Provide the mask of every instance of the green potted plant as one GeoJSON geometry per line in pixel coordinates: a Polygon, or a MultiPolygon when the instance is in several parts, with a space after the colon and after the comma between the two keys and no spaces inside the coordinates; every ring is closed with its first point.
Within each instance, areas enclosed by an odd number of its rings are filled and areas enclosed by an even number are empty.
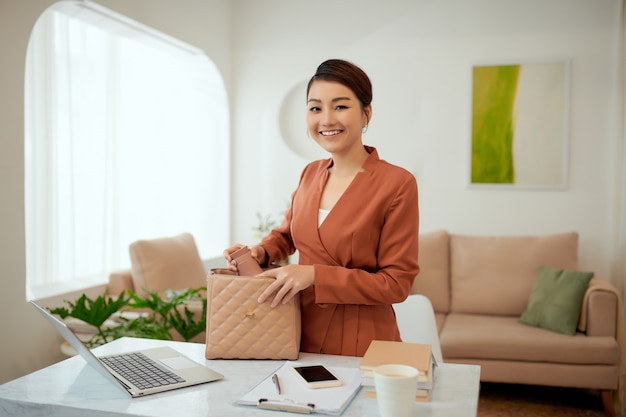
{"type": "Polygon", "coordinates": [[[173,331],[177,332],[184,341],[188,341],[205,331],[207,300],[203,295],[206,288],[196,288],[177,291],[166,290],[164,296],[152,291],[147,291],[146,296],[141,296],[130,290],[123,292],[116,298],[104,294],[92,299],[83,294],[74,302],[65,301],[66,306],[50,309],[51,313],[59,315],[63,319],[70,317],[77,319],[91,326],[95,329],[91,337],[85,340],[86,345],[91,348],[115,339],[126,336],[169,340],[173,339],[173,331]],[[192,302],[202,302],[202,312],[198,318],[187,306],[192,302]]]}

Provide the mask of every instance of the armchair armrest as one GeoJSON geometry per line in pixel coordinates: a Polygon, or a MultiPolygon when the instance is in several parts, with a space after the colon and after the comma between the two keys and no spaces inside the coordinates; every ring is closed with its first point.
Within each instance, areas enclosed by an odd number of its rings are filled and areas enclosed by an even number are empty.
{"type": "Polygon", "coordinates": [[[594,277],[591,281],[584,297],[578,326],[578,330],[585,333],[589,336],[603,336],[616,337],[618,313],[618,305],[621,301],[621,295],[615,286],[605,279],[597,277],[594,277]]]}
{"type": "Polygon", "coordinates": [[[134,291],[134,284],[132,278],[132,274],[130,269],[127,270],[117,271],[110,274],[109,277],[109,283],[107,289],[108,294],[114,296],[121,294],[125,290],[129,289],[134,291]]]}

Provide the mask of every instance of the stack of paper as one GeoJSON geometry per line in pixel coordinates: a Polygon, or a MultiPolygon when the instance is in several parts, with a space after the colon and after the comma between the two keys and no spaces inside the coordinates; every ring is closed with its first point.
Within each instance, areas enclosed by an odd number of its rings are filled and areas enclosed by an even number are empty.
{"type": "Polygon", "coordinates": [[[281,390],[279,395],[276,384],[271,380],[274,374],[270,375],[238,400],[236,404],[258,406],[264,405],[262,408],[272,408],[265,405],[276,406],[272,409],[297,412],[339,415],[344,411],[361,387],[360,370],[356,368],[333,367],[329,369],[342,380],[343,384],[337,387],[311,389],[300,381],[293,369],[295,365],[312,365],[312,363],[296,362],[288,361],[275,372],[277,376],[281,390]]]}
{"type": "Polygon", "coordinates": [[[416,401],[428,401],[434,385],[436,363],[432,354],[432,348],[430,344],[407,343],[403,342],[373,340],[361,361],[360,367],[361,371],[361,384],[366,387],[366,395],[370,397],[375,397],[373,369],[378,366],[388,364],[399,364],[411,366],[415,368],[419,371],[416,397],[416,401]]]}

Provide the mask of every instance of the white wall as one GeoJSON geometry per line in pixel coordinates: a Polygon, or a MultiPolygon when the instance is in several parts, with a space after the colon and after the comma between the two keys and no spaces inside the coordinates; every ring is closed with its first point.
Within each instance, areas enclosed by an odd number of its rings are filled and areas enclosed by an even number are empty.
{"type": "MultiPolygon", "coordinates": [[[[374,118],[364,140],[379,149],[382,157],[415,172],[419,182],[422,232],[443,228],[455,233],[498,234],[539,234],[575,230],[581,234],[580,249],[581,267],[608,277],[616,256],[613,249],[618,187],[614,153],[618,148],[616,73],[618,15],[620,0],[392,0],[379,2],[358,0],[320,0],[314,3],[297,0],[98,0],[103,5],[204,49],[220,68],[231,93],[234,153],[233,240],[254,243],[250,228],[256,224],[255,212],[277,213],[283,210],[307,160],[291,151],[280,132],[288,131],[290,141],[306,141],[303,90],[301,120],[279,123],[279,110],[284,98],[311,76],[318,64],[329,56],[350,59],[368,71],[374,85],[374,118]],[[470,66],[475,62],[549,59],[572,58],[572,99],[569,188],[565,191],[479,190],[468,188],[470,66]]],[[[0,217],[1,313],[0,384],[59,359],[58,342],[51,329],[25,301],[24,276],[23,156],[23,71],[28,36],[38,17],[54,0],[0,0],[0,168],[0,217]]]]}
{"type": "MultiPolygon", "coordinates": [[[[613,251],[615,168],[612,164],[616,137],[616,60],[619,1],[568,0],[530,1],[473,0],[366,2],[358,0],[319,1],[313,6],[299,7],[298,2],[279,0],[267,1],[241,0],[236,3],[234,26],[235,144],[242,166],[235,172],[236,190],[247,190],[235,194],[236,219],[246,220],[234,225],[236,240],[249,241],[255,210],[279,212],[297,183],[299,173],[306,160],[293,154],[286,145],[278,122],[281,102],[292,87],[309,80],[319,62],[332,57],[346,58],[358,64],[370,75],[374,88],[373,119],[363,141],[378,148],[382,158],[415,172],[419,183],[422,233],[438,229],[467,234],[545,234],[574,230],[580,232],[580,266],[610,278],[613,251]],[[472,189],[468,187],[469,162],[471,65],[475,63],[552,60],[556,58],[572,59],[569,165],[569,189],[562,191],[472,189]]],[[[301,90],[301,127],[295,140],[307,141],[304,121],[305,91],[301,90]]]]}

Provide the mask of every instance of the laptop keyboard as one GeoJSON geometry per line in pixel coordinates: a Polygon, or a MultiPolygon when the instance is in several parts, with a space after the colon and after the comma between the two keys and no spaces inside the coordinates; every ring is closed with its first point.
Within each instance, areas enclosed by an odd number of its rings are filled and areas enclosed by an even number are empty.
{"type": "Polygon", "coordinates": [[[185,382],[185,380],[172,372],[162,369],[156,365],[156,362],[139,352],[124,354],[98,358],[104,363],[136,386],[140,389],[145,389],[152,388],[185,382]]]}

